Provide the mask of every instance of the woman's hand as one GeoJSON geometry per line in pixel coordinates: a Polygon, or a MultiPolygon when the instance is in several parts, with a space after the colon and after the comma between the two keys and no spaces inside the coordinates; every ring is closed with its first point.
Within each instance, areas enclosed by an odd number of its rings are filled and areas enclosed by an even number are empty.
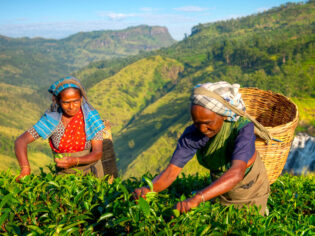
{"type": "Polygon", "coordinates": [[[21,179],[26,176],[29,175],[30,175],[31,171],[30,167],[28,166],[26,166],[22,168],[20,174],[16,179],[16,182],[20,182],[20,178],[21,179]]]}
{"type": "Polygon", "coordinates": [[[78,166],[79,164],[81,165],[85,165],[93,163],[101,159],[102,155],[102,152],[103,144],[102,140],[91,140],[92,148],[92,152],[84,156],[78,157],[73,157],[65,156],[68,154],[57,154],[54,160],[56,162],[56,166],[60,168],[67,169],[71,167],[78,166]],[[64,157],[58,158],[58,157],[60,155],[64,157]]]}
{"type": "Polygon", "coordinates": [[[61,158],[55,158],[54,160],[56,163],[57,167],[65,169],[67,169],[71,167],[76,166],[79,164],[79,158],[77,157],[65,157],[61,158]]]}
{"type": "Polygon", "coordinates": [[[146,194],[151,191],[150,190],[148,187],[140,187],[142,188],[138,188],[134,190],[133,195],[134,199],[137,200],[141,197],[145,199],[146,198],[146,194]]]}
{"type": "MultiPolygon", "coordinates": [[[[153,184],[153,191],[157,193],[162,191],[172,184],[173,182],[179,174],[182,168],[176,166],[172,164],[169,164],[166,169],[161,172],[158,176],[156,176],[152,182],[153,184]]],[[[133,195],[135,200],[138,200],[140,197],[145,198],[147,193],[151,192],[150,188],[148,187],[142,187],[134,190],[133,195]]]]}
{"type": "Polygon", "coordinates": [[[177,203],[176,205],[176,209],[180,211],[180,213],[187,212],[192,208],[193,208],[197,207],[200,203],[201,202],[199,198],[197,197],[194,197],[187,199],[183,201],[177,203]]]}

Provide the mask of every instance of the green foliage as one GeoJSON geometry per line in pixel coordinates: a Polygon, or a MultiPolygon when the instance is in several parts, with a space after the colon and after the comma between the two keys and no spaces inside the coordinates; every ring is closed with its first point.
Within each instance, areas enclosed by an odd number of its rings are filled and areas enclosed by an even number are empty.
{"type": "Polygon", "coordinates": [[[305,4],[287,4],[262,13],[241,18],[206,24],[200,24],[192,29],[192,35],[186,38],[182,41],[167,48],[159,50],[158,54],[173,58],[181,62],[185,65],[185,70],[184,75],[190,75],[209,66],[214,68],[213,73],[208,73],[204,79],[216,80],[226,80],[232,83],[238,82],[243,86],[258,87],[262,89],[270,89],[274,91],[283,93],[287,96],[307,97],[314,96],[315,87],[314,74],[315,61],[314,60],[314,41],[313,20],[315,16],[315,3],[311,1],[305,4]]]}
{"type": "Polygon", "coordinates": [[[315,107],[314,109],[315,99],[313,98],[292,98],[293,102],[298,106],[299,116],[299,124],[298,131],[308,132],[307,133],[313,136],[315,136],[315,107]]]}
{"type": "Polygon", "coordinates": [[[122,235],[130,234],[135,235],[281,235],[312,235],[314,231],[314,180],[313,176],[283,176],[271,186],[271,195],[268,202],[269,215],[265,217],[259,216],[257,208],[250,208],[236,209],[232,206],[228,207],[221,206],[217,200],[210,202],[203,203],[198,207],[187,213],[181,214],[173,208],[175,204],[191,196],[193,191],[203,188],[209,184],[209,177],[187,176],[178,179],[166,190],[158,194],[150,194],[147,199],[140,198],[137,205],[132,196],[132,192],[135,188],[146,185],[153,176],[147,176],[143,182],[133,179],[124,180],[116,179],[111,185],[104,179],[100,180],[90,176],[83,177],[79,175],[56,176],[51,173],[42,173],[38,176],[31,175],[23,179],[21,184],[16,183],[13,176],[7,172],[1,172],[0,177],[0,232],[5,235],[25,235],[30,233],[34,235],[122,235]]]}

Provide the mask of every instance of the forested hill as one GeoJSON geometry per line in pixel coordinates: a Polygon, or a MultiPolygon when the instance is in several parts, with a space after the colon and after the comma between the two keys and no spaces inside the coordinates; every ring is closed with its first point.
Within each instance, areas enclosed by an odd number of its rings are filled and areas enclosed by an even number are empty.
{"type": "MultiPolygon", "coordinates": [[[[239,83],[243,86],[252,86],[279,92],[294,99],[298,103],[302,120],[299,130],[314,130],[315,124],[314,104],[315,100],[315,67],[314,50],[315,36],[314,31],[315,1],[297,4],[289,3],[262,13],[237,19],[197,25],[192,30],[192,34],[181,41],[157,51],[147,52],[134,56],[94,62],[76,72],[75,76],[81,80],[88,89],[88,96],[90,101],[100,113],[103,119],[111,120],[115,149],[117,154],[120,172],[123,177],[139,176],[148,171],[154,174],[160,171],[167,165],[176,146],[176,142],[186,126],[190,124],[189,105],[189,98],[192,87],[199,83],[212,82],[223,80],[233,83],[239,83]]],[[[183,169],[187,173],[202,172],[194,159],[183,169]]],[[[27,112],[22,105],[20,109],[28,116],[27,112]]],[[[7,125],[13,125],[13,119],[7,125]]],[[[13,89],[18,92],[18,87],[13,89]]],[[[3,136],[7,134],[3,131],[3,136]]],[[[43,153],[47,153],[46,148],[43,153]]]]}
{"type": "Polygon", "coordinates": [[[166,50],[162,50],[160,54],[173,58],[184,63],[190,72],[197,71],[210,65],[215,69],[214,73],[208,74],[211,78],[225,79],[232,82],[236,80],[244,86],[258,86],[264,89],[271,89],[285,94],[289,96],[315,96],[314,85],[315,81],[311,75],[314,63],[314,45],[315,37],[314,33],[315,25],[314,21],[315,17],[315,4],[313,0],[305,4],[299,3],[289,3],[262,13],[242,18],[195,26],[192,30],[192,35],[186,39],[172,46],[166,50]]]}
{"type": "Polygon", "coordinates": [[[53,81],[61,77],[66,76],[93,61],[123,57],[137,54],[142,51],[144,52],[160,48],[169,46],[175,42],[165,27],[153,26],[144,26],[132,27],[122,30],[115,31],[111,30],[107,31],[82,32],[68,37],[64,39],[58,40],[39,38],[11,38],[0,35],[0,82],[4,82],[10,84],[28,86],[34,88],[43,86],[47,86],[53,81]]]}
{"type": "MultiPolygon", "coordinates": [[[[115,143],[115,148],[118,155],[121,172],[125,177],[132,176],[140,176],[147,171],[157,173],[166,166],[176,146],[176,141],[186,126],[190,124],[189,107],[189,96],[192,87],[198,83],[211,82],[223,80],[233,83],[239,83],[243,86],[252,86],[275,91],[299,100],[303,104],[314,103],[315,89],[314,72],[315,68],[314,53],[314,34],[315,2],[296,4],[289,3],[262,13],[242,18],[195,26],[190,36],[174,45],[148,54],[109,63],[107,61],[95,63],[75,74],[91,87],[88,92],[91,101],[100,112],[103,117],[112,121],[115,143]]],[[[303,121],[306,128],[314,125],[314,108],[305,105],[300,113],[310,113],[313,118],[303,121]]],[[[193,160],[184,170],[193,173],[198,169],[193,160]]]]}
{"type": "MultiPolygon", "coordinates": [[[[198,25],[192,28],[191,35],[183,40],[169,47],[146,54],[153,55],[158,55],[175,59],[185,65],[185,74],[201,71],[207,67],[211,73],[202,75],[206,78],[221,78],[232,82],[236,80],[246,86],[258,86],[264,89],[272,89],[290,96],[315,96],[313,87],[315,82],[310,76],[311,71],[314,60],[313,54],[315,38],[314,34],[315,22],[314,0],[307,3],[288,3],[262,13],[236,19],[198,25]],[[299,76],[299,80],[294,79],[299,76]]],[[[136,57],[91,63],[88,67],[83,69],[76,75],[82,79],[88,87],[105,78],[114,74],[127,65],[145,57],[144,54],[136,57]]]]}

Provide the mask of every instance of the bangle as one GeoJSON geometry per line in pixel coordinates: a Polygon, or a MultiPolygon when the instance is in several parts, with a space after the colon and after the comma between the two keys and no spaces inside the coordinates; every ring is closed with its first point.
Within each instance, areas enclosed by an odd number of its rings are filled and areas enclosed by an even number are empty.
{"type": "Polygon", "coordinates": [[[21,169],[27,168],[30,169],[30,166],[28,165],[23,165],[22,164],[21,169]]]}
{"type": "Polygon", "coordinates": [[[202,192],[199,192],[200,195],[201,193],[201,197],[203,204],[205,201],[204,196],[202,192]]]}
{"type": "Polygon", "coordinates": [[[76,166],[80,165],[79,164],[79,157],[77,157],[77,162],[76,166]]]}

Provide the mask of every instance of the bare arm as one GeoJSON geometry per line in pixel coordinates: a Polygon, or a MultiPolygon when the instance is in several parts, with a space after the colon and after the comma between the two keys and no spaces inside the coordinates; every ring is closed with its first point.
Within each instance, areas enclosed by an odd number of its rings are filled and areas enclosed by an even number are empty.
{"type": "Polygon", "coordinates": [[[183,169],[172,164],[169,164],[166,169],[162,171],[159,175],[154,178],[153,183],[153,190],[156,192],[160,192],[164,190],[170,186],[175,180],[181,171],[183,169]]]}
{"type": "Polygon", "coordinates": [[[246,167],[247,166],[246,162],[239,160],[234,160],[230,169],[225,173],[217,180],[212,183],[212,184],[201,191],[197,194],[197,198],[200,200],[202,194],[204,197],[204,201],[206,201],[225,193],[229,191],[235,187],[243,178],[245,173],[246,167]]]}
{"type": "Polygon", "coordinates": [[[229,191],[235,187],[244,177],[246,169],[253,161],[257,157],[255,152],[248,164],[245,162],[240,160],[236,160],[232,161],[232,165],[229,170],[224,173],[220,178],[204,189],[198,192],[195,196],[177,204],[176,208],[181,212],[185,212],[189,210],[194,207],[197,207],[201,202],[206,201],[223,194],[229,191]]]}
{"type": "Polygon", "coordinates": [[[84,156],[80,157],[72,158],[74,157],[65,157],[61,159],[55,158],[55,161],[58,167],[66,169],[71,167],[76,166],[79,164],[89,164],[98,161],[102,156],[102,140],[91,140],[92,147],[92,151],[88,154],[84,156]]]}
{"type": "Polygon", "coordinates": [[[34,137],[28,132],[26,131],[15,140],[15,153],[21,169],[20,175],[17,177],[17,181],[21,178],[31,173],[31,169],[29,163],[27,153],[27,145],[32,142],[35,141],[34,137]]]}
{"type": "MultiPolygon", "coordinates": [[[[152,182],[153,182],[153,191],[158,192],[160,192],[167,188],[172,184],[179,174],[181,171],[183,169],[172,164],[169,164],[166,168],[166,169],[161,172],[158,176],[156,176],[152,182]]],[[[136,199],[140,197],[145,197],[145,194],[151,191],[150,190],[148,187],[143,187],[135,190],[134,193],[136,199]]]]}

